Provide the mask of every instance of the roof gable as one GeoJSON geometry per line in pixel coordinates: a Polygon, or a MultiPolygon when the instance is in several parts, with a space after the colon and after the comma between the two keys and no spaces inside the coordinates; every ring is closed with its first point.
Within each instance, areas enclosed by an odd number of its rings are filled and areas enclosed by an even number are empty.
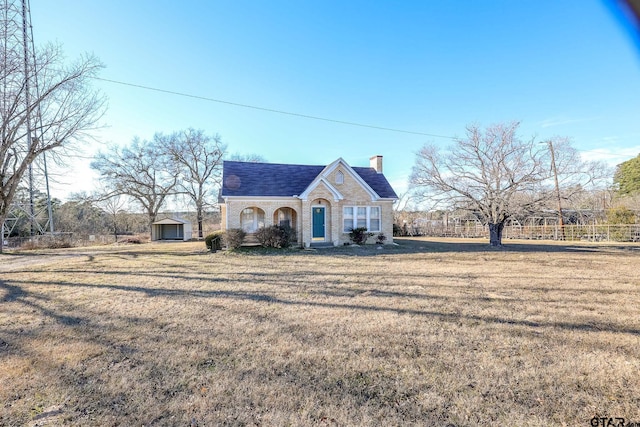
{"type": "Polygon", "coordinates": [[[298,196],[302,199],[306,200],[311,192],[321,184],[322,184],[331,192],[333,196],[335,201],[338,201],[344,199],[344,197],[334,186],[330,184],[326,177],[319,175],[305,190],[305,191],[298,196]]]}
{"type": "Polygon", "coordinates": [[[378,173],[375,169],[368,167],[353,167],[352,169],[371,187],[373,191],[377,193],[381,198],[388,199],[397,199],[398,197],[386,178],[382,173],[378,173]]]}
{"type": "Polygon", "coordinates": [[[315,188],[316,183],[322,181],[328,184],[327,178],[333,171],[339,167],[352,177],[365,191],[371,198],[373,201],[381,197],[341,158],[338,159],[326,166],[323,170],[301,196],[301,198],[306,199],[312,188],[315,188]]]}

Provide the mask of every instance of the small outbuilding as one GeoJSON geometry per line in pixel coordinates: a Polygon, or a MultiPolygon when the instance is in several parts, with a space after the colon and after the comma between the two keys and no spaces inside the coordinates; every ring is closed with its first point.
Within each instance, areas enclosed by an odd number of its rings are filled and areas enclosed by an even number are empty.
{"type": "Polygon", "coordinates": [[[192,226],[190,222],[185,220],[173,218],[167,218],[157,221],[152,224],[151,241],[166,240],[180,240],[187,241],[192,238],[192,226]]]}

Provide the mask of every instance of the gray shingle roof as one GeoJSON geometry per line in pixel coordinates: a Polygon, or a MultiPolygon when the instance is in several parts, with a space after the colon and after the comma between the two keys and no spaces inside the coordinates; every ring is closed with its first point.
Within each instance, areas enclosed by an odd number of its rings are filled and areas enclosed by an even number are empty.
{"type": "Polygon", "coordinates": [[[375,169],[364,167],[351,167],[381,198],[397,198],[397,195],[387,180],[382,173],[377,173],[375,169]]]}
{"type": "MultiPolygon", "coordinates": [[[[301,194],[323,170],[327,166],[298,165],[228,161],[223,162],[223,186],[221,190],[221,196],[249,196],[253,197],[270,196],[291,197],[301,194]]],[[[396,194],[382,173],[378,174],[373,168],[353,167],[352,169],[382,198],[397,198],[396,194]]]]}

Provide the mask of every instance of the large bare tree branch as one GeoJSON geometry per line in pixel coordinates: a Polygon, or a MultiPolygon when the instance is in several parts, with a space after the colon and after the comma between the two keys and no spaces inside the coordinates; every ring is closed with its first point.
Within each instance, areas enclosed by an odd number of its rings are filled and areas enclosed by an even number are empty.
{"type": "MultiPolygon", "coordinates": [[[[551,162],[549,149],[534,138],[523,140],[517,136],[518,121],[481,129],[476,125],[466,126],[466,138],[457,138],[451,147],[443,152],[430,145],[424,146],[418,153],[411,177],[411,183],[413,190],[425,197],[447,203],[452,207],[466,206],[480,213],[492,231],[490,240],[492,244],[501,245],[501,231],[506,220],[511,216],[548,202],[551,196],[551,162]]],[[[573,191],[595,182],[607,174],[598,172],[603,170],[600,165],[581,161],[576,150],[571,148],[566,138],[555,138],[557,170],[565,197],[570,197],[573,191]]]]}
{"type": "Polygon", "coordinates": [[[222,143],[219,134],[212,137],[206,135],[202,130],[187,129],[170,135],[159,135],[158,138],[163,149],[181,168],[182,178],[180,185],[182,192],[186,193],[195,205],[198,225],[198,237],[203,239],[203,217],[205,207],[211,204],[211,200],[215,197],[215,190],[220,186],[222,160],[227,147],[222,143]]]}
{"type": "Polygon", "coordinates": [[[122,148],[112,145],[107,152],[100,152],[90,166],[99,173],[107,193],[103,197],[110,197],[120,195],[127,195],[134,199],[143,209],[148,217],[149,229],[163,206],[167,196],[175,194],[180,182],[180,170],[175,161],[164,151],[160,136],[156,135],[153,141],[141,140],[135,137],[130,145],[122,148]]]}
{"type": "Polygon", "coordinates": [[[34,61],[29,60],[25,71],[23,53],[4,45],[0,57],[4,69],[0,73],[0,224],[4,222],[16,193],[29,166],[45,152],[62,149],[84,141],[104,112],[105,98],[96,91],[90,88],[89,81],[103,67],[96,58],[89,56],[83,57],[74,64],[68,66],[63,63],[61,50],[56,46],[50,45],[36,52],[34,61]]]}

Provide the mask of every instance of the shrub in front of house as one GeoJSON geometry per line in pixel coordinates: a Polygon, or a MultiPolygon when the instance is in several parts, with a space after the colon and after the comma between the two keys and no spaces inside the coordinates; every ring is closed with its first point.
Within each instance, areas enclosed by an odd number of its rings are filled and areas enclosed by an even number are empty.
{"type": "Polygon", "coordinates": [[[349,236],[350,240],[355,244],[360,245],[365,244],[368,238],[374,235],[374,233],[368,233],[366,227],[359,227],[351,230],[349,236]]]}
{"type": "Polygon", "coordinates": [[[224,234],[224,231],[219,230],[210,234],[205,237],[205,242],[207,249],[213,252],[217,251],[222,249],[222,238],[224,234]]]}
{"type": "Polygon", "coordinates": [[[377,236],[376,240],[376,244],[381,245],[383,245],[387,238],[381,231],[377,236]]]}
{"type": "Polygon", "coordinates": [[[226,247],[231,250],[239,248],[242,244],[246,236],[246,232],[241,229],[228,229],[223,235],[223,242],[226,247]]]}
{"type": "Polygon", "coordinates": [[[263,227],[257,230],[255,234],[256,240],[264,247],[278,247],[279,231],[280,231],[276,225],[273,226],[263,227]]]}
{"type": "Polygon", "coordinates": [[[262,247],[285,248],[290,247],[296,240],[296,236],[295,232],[291,227],[285,226],[274,225],[267,227],[263,227],[256,232],[256,238],[262,247]]]}

